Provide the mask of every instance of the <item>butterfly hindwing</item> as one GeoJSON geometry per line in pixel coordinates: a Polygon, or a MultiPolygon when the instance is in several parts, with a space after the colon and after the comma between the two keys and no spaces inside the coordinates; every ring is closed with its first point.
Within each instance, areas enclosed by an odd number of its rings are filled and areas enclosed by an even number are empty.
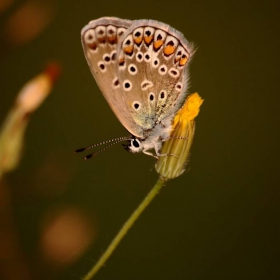
{"type": "Polygon", "coordinates": [[[117,62],[116,66],[122,93],[126,102],[132,117],[136,124],[140,126],[144,131],[148,131],[152,129],[165,118],[176,112],[179,108],[185,96],[187,87],[187,65],[193,53],[193,49],[181,33],[166,24],[151,20],[138,20],[132,22],[119,42],[117,49],[117,62]]]}

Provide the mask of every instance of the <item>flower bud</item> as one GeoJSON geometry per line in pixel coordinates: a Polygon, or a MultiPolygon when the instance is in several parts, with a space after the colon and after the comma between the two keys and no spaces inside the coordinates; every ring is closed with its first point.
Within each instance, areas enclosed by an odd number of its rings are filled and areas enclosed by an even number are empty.
{"type": "Polygon", "coordinates": [[[190,150],[193,140],[195,129],[195,123],[194,119],[198,114],[200,109],[199,109],[203,101],[197,93],[195,93],[188,96],[183,107],[179,110],[174,118],[173,122],[172,131],[168,140],[164,144],[161,151],[161,154],[165,154],[167,156],[161,156],[156,164],[156,170],[162,177],[166,179],[170,179],[175,178],[182,174],[185,170],[185,166],[187,162],[190,150]]]}

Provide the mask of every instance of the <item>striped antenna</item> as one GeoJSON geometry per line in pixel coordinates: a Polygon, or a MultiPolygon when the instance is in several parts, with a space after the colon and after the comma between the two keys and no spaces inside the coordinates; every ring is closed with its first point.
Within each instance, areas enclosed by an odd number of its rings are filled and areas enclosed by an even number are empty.
{"type": "Polygon", "coordinates": [[[109,140],[104,141],[87,147],[78,149],[74,152],[77,153],[79,153],[90,149],[96,147],[110,143],[109,145],[96,152],[95,152],[84,157],[85,160],[89,159],[98,154],[106,150],[116,144],[123,141],[128,141],[132,139],[129,137],[118,137],[120,138],[116,138],[109,140]]]}

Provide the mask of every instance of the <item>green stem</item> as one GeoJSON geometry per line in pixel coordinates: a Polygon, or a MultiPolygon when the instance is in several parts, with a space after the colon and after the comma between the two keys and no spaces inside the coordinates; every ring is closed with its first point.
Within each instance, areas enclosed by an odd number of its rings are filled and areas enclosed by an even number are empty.
{"type": "Polygon", "coordinates": [[[111,255],[130,228],[153,199],[158,193],[164,184],[166,180],[167,179],[161,178],[159,178],[157,182],[152,189],[129,218],[122,227],[109,246],[103,254],[99,260],[88,273],[83,279],[84,280],[90,280],[99,270],[105,263],[106,261],[111,255]]]}

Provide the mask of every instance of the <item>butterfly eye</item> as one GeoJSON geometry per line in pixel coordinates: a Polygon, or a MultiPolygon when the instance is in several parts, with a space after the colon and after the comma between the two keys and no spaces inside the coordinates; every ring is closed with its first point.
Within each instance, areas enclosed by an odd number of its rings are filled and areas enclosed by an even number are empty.
{"type": "Polygon", "coordinates": [[[139,148],[141,144],[141,143],[138,139],[134,139],[132,140],[131,141],[131,146],[133,146],[135,148],[139,148]]]}

